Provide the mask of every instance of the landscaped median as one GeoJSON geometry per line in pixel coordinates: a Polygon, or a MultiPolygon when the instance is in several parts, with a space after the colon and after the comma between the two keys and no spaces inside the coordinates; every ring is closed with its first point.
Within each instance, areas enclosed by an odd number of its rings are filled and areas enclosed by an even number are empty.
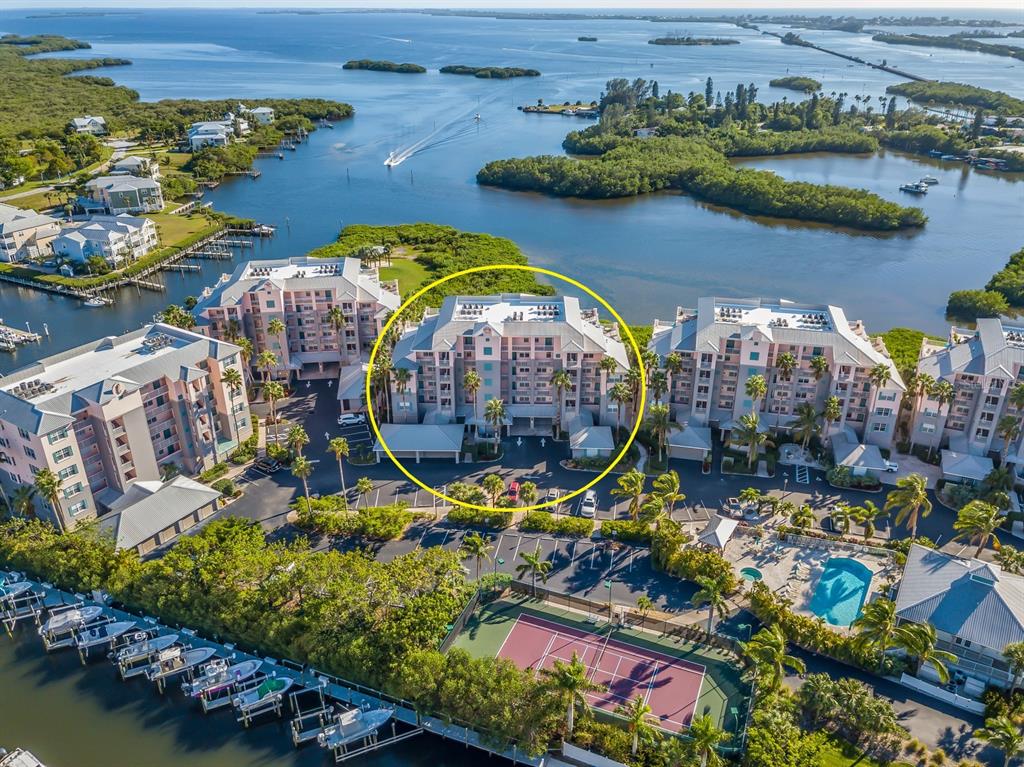
{"type": "Polygon", "coordinates": [[[393,540],[401,536],[405,530],[417,517],[416,513],[409,511],[407,501],[384,506],[366,507],[350,511],[344,497],[333,495],[308,500],[301,496],[292,506],[297,515],[295,525],[301,530],[331,537],[352,536],[379,541],[393,540]]]}

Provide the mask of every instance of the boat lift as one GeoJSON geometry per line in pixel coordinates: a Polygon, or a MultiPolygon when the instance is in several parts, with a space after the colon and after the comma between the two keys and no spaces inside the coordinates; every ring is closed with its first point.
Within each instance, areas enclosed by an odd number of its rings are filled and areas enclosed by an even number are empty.
{"type": "Polygon", "coordinates": [[[413,737],[423,732],[422,728],[416,727],[399,733],[396,723],[393,719],[394,709],[385,707],[373,709],[365,706],[348,709],[336,715],[331,723],[321,731],[317,738],[318,745],[333,752],[335,762],[340,763],[378,749],[413,737]],[[391,734],[381,739],[378,731],[390,721],[391,725],[391,734]]]}
{"type": "Polygon", "coordinates": [[[318,677],[318,687],[301,689],[290,694],[290,708],[296,715],[290,723],[293,743],[297,748],[306,742],[315,741],[323,730],[332,722],[336,706],[327,702],[324,691],[328,682],[324,677],[318,677]]]}
{"type": "Polygon", "coordinates": [[[12,636],[15,627],[20,621],[30,619],[39,624],[41,615],[44,610],[43,595],[32,588],[32,584],[21,579],[21,575],[17,573],[0,573],[0,617],[8,634],[12,636]]]}
{"type": "Polygon", "coordinates": [[[85,665],[92,648],[105,646],[112,651],[121,636],[135,628],[136,621],[110,621],[110,622],[94,624],[74,630],[74,644],[78,651],[81,662],[85,665]]]}
{"type": "Polygon", "coordinates": [[[195,678],[182,684],[182,691],[187,696],[199,699],[204,713],[231,705],[233,698],[241,691],[243,684],[258,674],[262,665],[261,661],[254,659],[233,663],[234,655],[229,658],[216,658],[201,668],[195,678]]]}
{"type": "Polygon", "coordinates": [[[280,718],[282,714],[287,692],[296,682],[291,676],[277,676],[275,671],[270,674],[255,677],[239,685],[239,689],[231,699],[232,704],[236,711],[236,719],[248,729],[256,717],[266,713],[273,713],[280,718]]]}
{"type": "Polygon", "coordinates": [[[158,690],[161,694],[165,692],[167,680],[183,674],[191,680],[195,669],[201,664],[209,660],[216,652],[214,648],[204,647],[196,648],[186,645],[184,646],[173,646],[159,652],[154,662],[149,665],[144,672],[147,679],[156,683],[158,690]]]}
{"type": "Polygon", "coordinates": [[[124,637],[126,641],[119,647],[111,651],[108,656],[117,669],[122,680],[126,680],[130,678],[144,674],[155,661],[161,652],[172,647],[178,643],[179,638],[178,634],[153,635],[152,630],[133,633],[124,637]]]}
{"type": "Polygon", "coordinates": [[[112,617],[103,615],[103,608],[99,606],[86,606],[80,601],[70,605],[51,608],[47,620],[39,627],[39,634],[42,639],[44,647],[47,652],[68,647],[75,646],[75,632],[90,627],[115,621],[112,617]]]}

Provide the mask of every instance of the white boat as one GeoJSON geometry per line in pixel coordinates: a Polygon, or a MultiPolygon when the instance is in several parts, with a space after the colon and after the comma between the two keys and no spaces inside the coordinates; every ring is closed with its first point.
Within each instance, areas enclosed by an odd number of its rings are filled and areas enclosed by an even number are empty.
{"type": "Polygon", "coordinates": [[[99,618],[103,613],[103,607],[95,605],[77,607],[60,612],[52,613],[40,628],[38,632],[41,636],[62,633],[74,628],[85,626],[99,618]]]}
{"type": "Polygon", "coordinates": [[[324,729],[318,736],[318,743],[323,747],[331,749],[337,749],[355,741],[366,737],[375,732],[392,718],[394,710],[389,708],[382,708],[374,710],[366,711],[359,709],[355,709],[341,713],[336,718],[335,722],[324,729]]]}
{"type": "Polygon", "coordinates": [[[903,184],[899,187],[900,191],[916,194],[923,195],[928,193],[929,188],[928,184],[921,182],[912,182],[903,184]]]}
{"type": "Polygon", "coordinates": [[[29,751],[18,748],[11,752],[0,747],[0,767],[46,767],[43,763],[29,751]]]}
{"type": "Polygon", "coordinates": [[[400,161],[395,157],[396,153],[391,151],[383,164],[388,167],[393,167],[398,165],[400,161]]]}
{"type": "Polygon", "coordinates": [[[256,674],[262,664],[257,660],[247,660],[230,666],[228,659],[215,659],[205,666],[195,680],[182,683],[182,689],[185,695],[191,697],[200,697],[217,693],[232,685],[249,679],[256,674]]]}
{"type": "Polygon", "coordinates": [[[210,659],[216,653],[214,648],[204,647],[198,648],[172,647],[161,651],[156,661],[149,666],[144,675],[151,681],[161,681],[170,677],[186,672],[210,659]]]}
{"type": "Polygon", "coordinates": [[[926,175],[920,179],[920,183],[928,185],[935,185],[939,183],[939,181],[935,176],[926,175]]]}
{"type": "Polygon", "coordinates": [[[139,633],[138,638],[110,654],[110,659],[116,663],[130,664],[172,647],[180,639],[178,634],[168,634],[155,637],[151,637],[145,633],[139,633]]]}
{"type": "Polygon", "coordinates": [[[241,692],[232,698],[232,705],[243,713],[255,708],[269,704],[279,702],[295,682],[291,677],[269,677],[256,686],[241,692]]]}
{"type": "Polygon", "coordinates": [[[32,583],[25,581],[20,582],[6,583],[0,586],[0,603],[15,599],[29,591],[32,587],[32,583]]]}
{"type": "Polygon", "coordinates": [[[90,308],[94,308],[101,307],[105,306],[107,302],[103,299],[97,297],[93,297],[83,302],[83,305],[90,308]]]}
{"type": "Polygon", "coordinates": [[[75,636],[75,645],[80,650],[85,650],[95,646],[112,642],[119,637],[136,626],[135,621],[116,621],[114,622],[86,628],[75,636]]]}

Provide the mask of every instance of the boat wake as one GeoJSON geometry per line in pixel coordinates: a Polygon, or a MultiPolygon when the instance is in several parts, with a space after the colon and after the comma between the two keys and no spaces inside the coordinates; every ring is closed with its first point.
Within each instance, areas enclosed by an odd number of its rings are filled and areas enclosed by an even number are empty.
{"type": "MultiPolygon", "coordinates": [[[[458,115],[444,124],[436,127],[429,133],[421,139],[405,147],[390,152],[384,163],[387,167],[395,167],[417,154],[462,140],[477,132],[483,122],[479,112],[475,112],[479,105],[458,115]]],[[[496,96],[486,101],[493,101],[496,96]]]]}

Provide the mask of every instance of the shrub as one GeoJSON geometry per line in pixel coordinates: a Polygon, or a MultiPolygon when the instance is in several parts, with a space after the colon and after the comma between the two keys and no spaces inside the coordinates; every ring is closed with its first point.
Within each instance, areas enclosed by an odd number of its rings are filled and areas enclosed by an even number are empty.
{"type": "Polygon", "coordinates": [[[1009,312],[1010,307],[1004,295],[997,291],[969,289],[955,291],[950,294],[946,309],[946,316],[951,319],[973,322],[980,318],[987,318],[998,317],[1009,312]]]}
{"type": "Polygon", "coordinates": [[[451,509],[446,518],[449,523],[456,525],[462,525],[492,529],[506,529],[513,523],[514,511],[510,509],[477,510],[461,506],[456,506],[451,509]]]}
{"type": "Polygon", "coordinates": [[[592,534],[595,521],[581,517],[556,516],[550,512],[544,511],[534,511],[528,513],[519,525],[520,530],[527,532],[540,532],[576,536],[588,536],[592,534]]]}
{"type": "Polygon", "coordinates": [[[603,537],[623,542],[650,544],[652,539],[652,532],[649,521],[643,520],[604,520],[601,525],[601,533],[603,537]]]}
{"type": "Polygon", "coordinates": [[[219,491],[224,498],[232,498],[241,494],[241,492],[233,481],[227,478],[218,480],[211,485],[212,489],[219,491]]]}
{"type": "Polygon", "coordinates": [[[213,466],[200,474],[198,480],[206,485],[212,483],[227,473],[229,466],[223,462],[218,462],[213,466]]]}
{"type": "Polygon", "coordinates": [[[239,445],[228,457],[231,462],[239,465],[247,463],[255,459],[257,450],[258,435],[257,432],[257,421],[253,417],[253,434],[239,445]]]}
{"type": "Polygon", "coordinates": [[[343,497],[333,495],[310,500],[308,506],[304,497],[298,499],[292,506],[297,513],[296,527],[302,530],[328,536],[355,536],[372,540],[392,540],[400,536],[413,519],[413,513],[409,511],[407,502],[375,507],[365,507],[350,513],[343,497]]]}

